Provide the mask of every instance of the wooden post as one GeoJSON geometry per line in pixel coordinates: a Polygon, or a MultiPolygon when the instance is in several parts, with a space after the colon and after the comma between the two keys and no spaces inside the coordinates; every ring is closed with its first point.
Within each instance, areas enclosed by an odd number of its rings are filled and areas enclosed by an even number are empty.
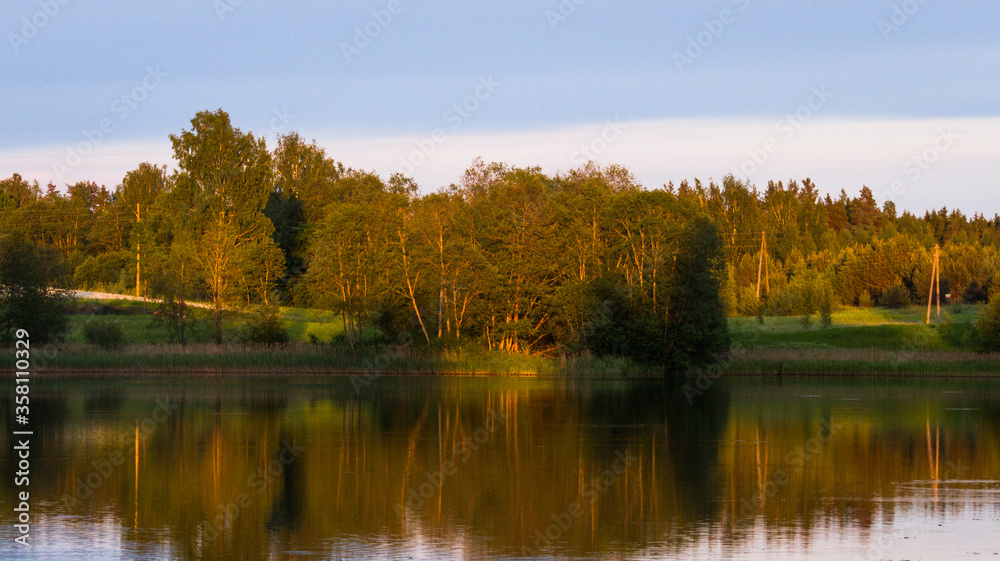
{"type": "MultiPolygon", "coordinates": [[[[769,298],[770,293],[769,288],[769,259],[764,259],[764,274],[765,292],[769,298]]],[[[766,237],[764,237],[762,232],[763,246],[763,250],[761,254],[766,255],[767,250],[766,245],[766,237]]]]}
{"type": "Polygon", "coordinates": [[[935,246],[935,262],[934,267],[935,275],[937,318],[939,323],[941,318],[940,301],[941,296],[940,285],[940,250],[939,246],[935,246]]]}
{"type": "MultiPolygon", "coordinates": [[[[762,230],[762,237],[757,281],[756,292],[757,298],[759,299],[761,295],[761,277],[764,270],[764,258],[766,250],[766,239],[765,232],[762,230]]],[[[766,280],[768,295],[769,293],[769,280],[766,280]]]]}
{"type": "MultiPolygon", "coordinates": [[[[136,270],[136,297],[141,297],[140,268],[141,244],[139,240],[139,235],[137,232],[137,247],[136,270]]],[[[136,207],[137,224],[141,222],[140,215],[140,203],[137,202],[136,207]]]]}
{"type": "MultiPolygon", "coordinates": [[[[930,322],[931,308],[933,300],[936,279],[938,279],[939,251],[939,246],[935,245],[934,256],[930,281],[930,285],[928,297],[927,311],[926,316],[925,323],[929,324],[930,322]]],[[[940,302],[939,281],[938,284],[938,319],[940,319],[940,302]]]]}

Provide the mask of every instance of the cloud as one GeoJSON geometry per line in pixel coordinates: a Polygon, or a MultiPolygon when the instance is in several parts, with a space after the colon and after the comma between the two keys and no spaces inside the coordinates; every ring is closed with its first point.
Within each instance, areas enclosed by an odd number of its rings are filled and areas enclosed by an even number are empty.
{"type": "MultiPolygon", "coordinates": [[[[317,140],[330,156],[350,167],[373,171],[386,178],[408,161],[419,163],[408,170],[426,193],[459,181],[465,170],[476,157],[523,167],[540,166],[548,174],[557,174],[577,167],[590,156],[602,164],[620,164],[629,168],[646,188],[657,188],[670,181],[720,179],[731,173],[764,189],[769,181],[811,178],[823,192],[856,194],[863,185],[870,187],[880,201],[893,200],[898,208],[920,213],[930,208],[960,208],[963,212],[1000,213],[1000,172],[1000,118],[910,119],[906,120],[828,119],[817,117],[801,124],[791,136],[779,120],[745,119],[676,119],[621,121],[610,119],[589,124],[520,131],[486,132],[444,129],[444,138],[429,143],[434,129],[423,134],[367,136],[298,128],[303,137],[317,140]]],[[[113,188],[125,174],[143,161],[174,166],[168,138],[138,141],[110,141],[99,146],[59,182],[52,165],[65,156],[65,145],[0,153],[0,176],[7,177],[16,172],[43,185],[52,180],[60,185],[88,179],[113,188]]],[[[273,148],[274,132],[263,126],[251,129],[256,134],[265,136],[273,148]]],[[[297,129],[295,122],[281,132],[297,129]]]]}

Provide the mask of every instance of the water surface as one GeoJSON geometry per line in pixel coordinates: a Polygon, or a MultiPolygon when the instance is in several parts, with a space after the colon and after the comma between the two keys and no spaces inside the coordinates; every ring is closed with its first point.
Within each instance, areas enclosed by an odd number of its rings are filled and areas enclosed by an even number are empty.
{"type": "Polygon", "coordinates": [[[1000,384],[973,380],[852,381],[847,379],[721,380],[698,396],[679,384],[658,382],[556,381],[497,378],[251,379],[70,380],[37,378],[32,386],[31,549],[13,547],[14,474],[12,403],[4,400],[0,497],[0,557],[14,559],[644,559],[997,559],[1000,549],[1000,384]]]}

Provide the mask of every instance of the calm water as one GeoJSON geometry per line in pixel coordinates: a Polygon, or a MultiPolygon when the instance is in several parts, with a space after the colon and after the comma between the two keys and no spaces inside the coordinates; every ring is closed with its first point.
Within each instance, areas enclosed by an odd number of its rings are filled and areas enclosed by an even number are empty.
{"type": "Polygon", "coordinates": [[[31,550],[13,547],[14,471],[10,396],[3,403],[0,557],[15,559],[638,559],[999,559],[1000,541],[1000,384],[964,380],[851,382],[844,380],[722,380],[689,403],[683,388],[660,382],[581,382],[498,379],[405,379],[384,377],[363,385],[345,379],[226,382],[213,380],[124,382],[36,379],[32,388],[31,550]]]}

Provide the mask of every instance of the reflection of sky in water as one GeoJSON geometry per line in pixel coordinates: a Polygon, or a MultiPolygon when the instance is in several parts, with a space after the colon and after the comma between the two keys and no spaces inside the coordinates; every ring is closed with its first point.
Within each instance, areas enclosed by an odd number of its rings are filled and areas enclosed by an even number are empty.
{"type": "MultiPolygon", "coordinates": [[[[886,515],[878,517],[868,528],[829,519],[818,521],[811,532],[770,527],[759,520],[736,540],[718,525],[703,525],[693,528],[685,545],[651,543],[643,547],[624,545],[615,553],[584,554],[550,549],[533,558],[491,547],[489,539],[476,536],[461,527],[452,528],[445,537],[434,537],[415,519],[408,528],[408,536],[346,536],[324,541],[306,549],[290,550],[272,545],[270,553],[275,559],[401,559],[419,561],[556,558],[561,559],[684,560],[780,560],[807,559],[822,560],[870,559],[949,560],[1000,557],[1000,481],[942,482],[935,506],[927,494],[886,502],[886,515]]],[[[69,516],[42,517],[34,527],[32,550],[2,553],[4,559],[67,561],[80,559],[107,560],[180,559],[165,536],[170,532],[140,529],[140,542],[132,541],[133,529],[122,530],[122,521],[106,516],[96,523],[69,516]]],[[[4,539],[7,544],[11,534],[4,529],[4,539]]]]}

